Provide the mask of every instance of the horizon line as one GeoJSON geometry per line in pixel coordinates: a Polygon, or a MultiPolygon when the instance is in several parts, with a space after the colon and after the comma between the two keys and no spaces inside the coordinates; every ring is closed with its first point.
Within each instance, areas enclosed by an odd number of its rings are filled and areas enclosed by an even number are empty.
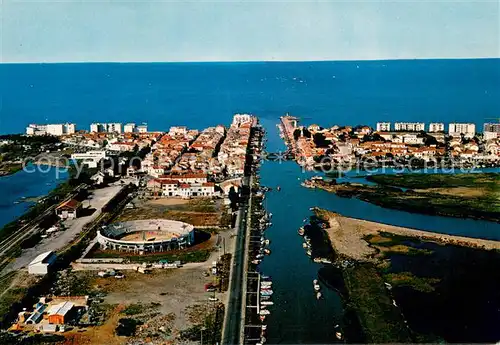
{"type": "Polygon", "coordinates": [[[423,61],[440,60],[499,60],[500,56],[496,57],[441,57],[405,58],[370,59],[342,59],[332,60],[328,59],[296,60],[206,60],[166,61],[157,61],[153,60],[149,61],[144,61],[140,60],[134,61],[64,61],[16,62],[6,62],[0,61],[0,65],[13,65],[44,64],[147,64],[151,63],[156,64],[165,64],[170,63],[175,64],[188,63],[192,64],[201,63],[205,64],[215,63],[213,64],[222,63],[286,63],[337,62],[373,62],[396,61],[412,61],[419,60],[423,61]]]}

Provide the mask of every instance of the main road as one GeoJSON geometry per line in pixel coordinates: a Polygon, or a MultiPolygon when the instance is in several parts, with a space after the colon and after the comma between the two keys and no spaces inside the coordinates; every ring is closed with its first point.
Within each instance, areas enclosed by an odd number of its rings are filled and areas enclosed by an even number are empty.
{"type": "MultiPolygon", "coordinates": [[[[222,338],[222,345],[233,345],[240,344],[241,330],[241,326],[244,315],[242,315],[243,295],[243,286],[245,282],[245,264],[246,252],[245,243],[247,224],[248,198],[244,198],[246,199],[240,204],[235,225],[236,241],[233,256],[229,286],[229,297],[226,309],[222,338]]],[[[250,179],[248,176],[243,178],[243,185],[250,188],[250,179]]]]}

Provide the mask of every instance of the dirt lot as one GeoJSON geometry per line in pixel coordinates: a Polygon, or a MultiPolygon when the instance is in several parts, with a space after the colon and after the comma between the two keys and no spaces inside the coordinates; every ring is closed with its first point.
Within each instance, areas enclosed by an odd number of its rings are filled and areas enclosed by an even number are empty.
{"type": "Polygon", "coordinates": [[[136,208],[125,210],[119,217],[118,221],[125,221],[143,219],[163,218],[181,221],[189,223],[195,226],[214,227],[224,226],[225,220],[223,216],[225,210],[221,200],[214,200],[201,198],[188,200],[176,198],[162,198],[143,201],[135,201],[136,208]]]}
{"type": "MultiPolygon", "coordinates": [[[[204,284],[214,281],[212,277],[206,277],[202,274],[209,269],[209,262],[202,264],[179,269],[161,270],[154,270],[152,274],[145,275],[140,273],[127,271],[124,279],[104,278],[97,277],[96,272],[74,272],[82,279],[87,281],[92,290],[105,293],[103,304],[109,306],[109,313],[105,323],[101,326],[90,328],[83,332],[74,331],[66,333],[67,344],[120,344],[135,343],[145,341],[154,344],[194,344],[195,342],[181,338],[181,332],[204,323],[205,319],[214,309],[215,304],[207,299],[214,294],[204,292],[204,284]],[[143,324],[137,326],[135,335],[127,337],[116,335],[116,328],[123,318],[139,321],[143,324]]],[[[217,293],[218,300],[225,300],[225,295],[217,293]]]]}

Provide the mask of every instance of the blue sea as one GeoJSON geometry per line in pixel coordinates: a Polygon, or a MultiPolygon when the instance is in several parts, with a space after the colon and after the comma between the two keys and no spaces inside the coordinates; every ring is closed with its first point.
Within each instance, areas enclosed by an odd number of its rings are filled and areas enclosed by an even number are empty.
{"type": "MultiPolygon", "coordinates": [[[[379,121],[474,122],[480,129],[487,118],[500,117],[500,59],[478,60],[434,60],[349,62],[253,63],[51,64],[16,65],[0,65],[2,104],[0,120],[0,133],[22,132],[28,123],[76,122],[78,129],[88,129],[91,122],[147,122],[151,130],[166,130],[173,125],[184,125],[200,129],[218,124],[229,124],[234,113],[245,112],[259,116],[268,133],[268,147],[271,151],[281,150],[285,147],[277,132],[276,126],[280,116],[287,112],[302,118],[305,124],[317,123],[324,126],[365,124],[373,126],[379,121]]],[[[265,202],[266,209],[273,214],[273,226],[266,231],[272,253],[258,268],[265,274],[272,276],[275,290],[272,314],[268,318],[268,342],[273,343],[334,343],[334,324],[342,324],[343,306],[339,295],[323,286],[324,298],[317,302],[311,281],[318,278],[319,264],[313,263],[305,254],[297,230],[311,214],[309,207],[320,206],[349,216],[430,231],[500,240],[500,223],[421,215],[386,209],[354,199],[344,199],[330,193],[302,188],[299,183],[307,177],[294,162],[264,162],[261,171],[262,185],[282,187],[282,192],[269,192],[265,202]]],[[[57,183],[56,179],[20,173],[0,179],[0,188],[10,195],[0,207],[0,226],[20,215],[27,206],[11,203],[22,197],[47,193],[49,185],[57,183]]],[[[486,339],[500,337],[500,332],[486,327],[480,330],[486,339]]]]}
{"type": "Polygon", "coordinates": [[[377,121],[437,121],[442,122],[463,121],[474,122],[481,127],[486,118],[500,117],[500,59],[477,59],[473,60],[405,60],[383,61],[207,63],[123,63],[61,64],[0,64],[0,93],[2,97],[0,116],[0,133],[22,132],[29,123],[75,122],[80,129],[88,129],[91,122],[115,121],[122,122],[147,122],[151,130],[166,130],[169,126],[179,124],[200,128],[220,123],[228,124],[234,112],[249,112],[264,118],[276,119],[286,112],[302,117],[305,122],[317,122],[324,125],[343,124],[365,124],[374,126],[377,121]]]}

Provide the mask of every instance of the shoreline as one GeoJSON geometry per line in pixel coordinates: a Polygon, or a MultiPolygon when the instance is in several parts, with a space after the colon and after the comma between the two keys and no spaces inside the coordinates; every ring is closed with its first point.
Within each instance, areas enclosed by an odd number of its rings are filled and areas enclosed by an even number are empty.
{"type": "Polygon", "coordinates": [[[303,182],[303,187],[312,189],[317,188],[336,195],[343,198],[355,198],[361,201],[370,203],[374,205],[389,209],[434,216],[438,216],[458,218],[465,218],[495,222],[500,222],[500,213],[492,211],[483,210],[479,208],[475,208],[471,201],[491,206],[491,203],[485,198],[478,198],[474,199],[453,195],[445,195],[428,192],[418,192],[414,190],[397,187],[387,186],[370,186],[359,183],[342,183],[338,184],[333,180],[329,182],[322,179],[314,178],[303,182]]]}
{"type": "Polygon", "coordinates": [[[329,227],[325,229],[330,239],[333,249],[338,255],[362,262],[374,262],[369,257],[378,253],[363,238],[370,235],[376,235],[382,232],[389,233],[396,235],[415,238],[422,241],[433,242],[443,245],[454,245],[487,250],[500,250],[500,241],[489,240],[430,232],[421,230],[403,227],[343,216],[334,212],[328,211],[323,209],[315,208],[313,211],[317,217],[328,222],[329,227]]]}

